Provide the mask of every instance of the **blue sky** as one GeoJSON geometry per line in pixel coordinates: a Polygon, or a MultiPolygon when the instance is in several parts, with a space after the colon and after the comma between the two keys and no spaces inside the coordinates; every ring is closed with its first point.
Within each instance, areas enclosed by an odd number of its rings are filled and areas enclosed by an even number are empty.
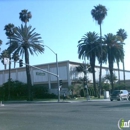
{"type": "MultiPolygon", "coordinates": [[[[54,51],[58,54],[58,60],[60,61],[69,60],[79,62],[84,62],[78,59],[78,55],[77,50],[78,40],[80,40],[84,34],[90,31],[92,32],[94,31],[99,34],[99,27],[97,23],[93,19],[91,15],[91,11],[93,7],[99,4],[105,5],[108,10],[108,14],[102,24],[102,29],[103,35],[110,33],[116,34],[117,31],[121,28],[126,30],[128,37],[125,41],[125,47],[124,45],[125,55],[125,68],[130,71],[129,53],[130,49],[130,15],[129,17],[130,7],[129,9],[130,1],[128,0],[91,0],[93,1],[87,0],[0,0],[0,6],[1,4],[0,12],[1,18],[0,25],[0,29],[1,33],[0,38],[3,42],[1,49],[3,50],[7,48],[6,42],[8,41],[5,34],[4,27],[6,25],[9,23],[13,23],[16,26],[20,26],[22,22],[20,21],[19,16],[19,12],[24,9],[28,9],[32,14],[32,18],[27,25],[32,25],[32,27],[36,28],[36,32],[40,34],[44,42],[44,44],[48,46],[54,51]]],[[[45,51],[44,54],[36,56],[30,56],[30,64],[33,65],[47,63],[51,62],[55,62],[55,56],[49,49],[45,47],[45,51]]],[[[4,67],[0,62],[0,70],[4,67]]],[[[120,64],[120,65],[122,69],[122,64],[120,64]]],[[[103,65],[106,66],[108,65],[103,65]]]]}

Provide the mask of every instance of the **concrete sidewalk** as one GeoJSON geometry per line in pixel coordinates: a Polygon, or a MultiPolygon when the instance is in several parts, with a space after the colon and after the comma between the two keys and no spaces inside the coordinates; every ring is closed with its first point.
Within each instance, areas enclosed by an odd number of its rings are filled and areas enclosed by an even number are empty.
{"type": "Polygon", "coordinates": [[[109,99],[94,99],[86,100],[88,99],[84,100],[64,100],[64,102],[62,98],[59,102],[57,101],[59,100],[56,100],[52,101],[54,100],[50,101],[49,100],[43,101],[25,101],[27,100],[23,101],[2,101],[0,102],[0,106],[4,106],[4,104],[25,104],[25,103],[29,104],[33,104],[36,103],[34,104],[44,103],[72,103],[85,102],[100,102],[98,101],[102,102],[106,102],[111,100],[109,99]]]}
{"type": "Polygon", "coordinates": [[[110,101],[110,99],[91,99],[89,100],[85,99],[87,100],[77,101],[79,100],[75,101],[77,100],[73,101],[68,101],[71,102],[103,102],[110,101]]]}

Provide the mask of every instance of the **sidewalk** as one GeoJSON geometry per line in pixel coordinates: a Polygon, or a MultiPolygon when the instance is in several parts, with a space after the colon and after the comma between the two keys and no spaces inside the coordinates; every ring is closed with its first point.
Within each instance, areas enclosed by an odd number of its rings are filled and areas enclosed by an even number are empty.
{"type": "Polygon", "coordinates": [[[75,101],[77,100],[73,101],[67,101],[71,103],[76,102],[100,102],[104,101],[102,102],[109,101],[111,100],[109,99],[91,99],[89,100],[85,99],[87,100],[77,101],[79,100],[75,101]]]}
{"type": "Polygon", "coordinates": [[[86,99],[82,100],[64,100],[63,102],[63,99],[59,99],[61,100],[58,102],[58,100],[54,100],[50,101],[49,100],[43,101],[25,101],[27,100],[23,101],[3,101],[0,103],[0,107],[1,106],[5,104],[22,104],[29,103],[27,104],[37,103],[35,104],[41,103],[70,103],[83,102],[100,102],[98,101],[102,102],[103,100],[103,102],[108,101],[110,101],[110,99],[94,99],[86,100],[88,99],[84,100],[86,99]]]}

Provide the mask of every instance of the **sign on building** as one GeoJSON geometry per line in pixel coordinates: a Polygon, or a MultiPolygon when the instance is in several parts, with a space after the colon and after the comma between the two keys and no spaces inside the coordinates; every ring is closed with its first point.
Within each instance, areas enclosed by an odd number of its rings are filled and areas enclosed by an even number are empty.
{"type": "Polygon", "coordinates": [[[36,75],[39,76],[45,76],[45,73],[41,72],[36,72],[36,75]]]}

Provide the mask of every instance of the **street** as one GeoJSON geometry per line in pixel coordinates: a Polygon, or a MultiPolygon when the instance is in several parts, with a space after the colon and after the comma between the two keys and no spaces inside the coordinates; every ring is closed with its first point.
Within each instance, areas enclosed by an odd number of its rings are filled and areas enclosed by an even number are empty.
{"type": "Polygon", "coordinates": [[[119,130],[117,124],[119,119],[123,118],[123,119],[127,121],[130,120],[130,102],[128,101],[112,101],[114,102],[106,101],[108,102],[102,101],[97,102],[95,101],[89,102],[83,101],[85,102],[64,103],[34,103],[26,104],[28,103],[16,104],[4,104],[6,105],[0,107],[0,130],[119,130]]]}

